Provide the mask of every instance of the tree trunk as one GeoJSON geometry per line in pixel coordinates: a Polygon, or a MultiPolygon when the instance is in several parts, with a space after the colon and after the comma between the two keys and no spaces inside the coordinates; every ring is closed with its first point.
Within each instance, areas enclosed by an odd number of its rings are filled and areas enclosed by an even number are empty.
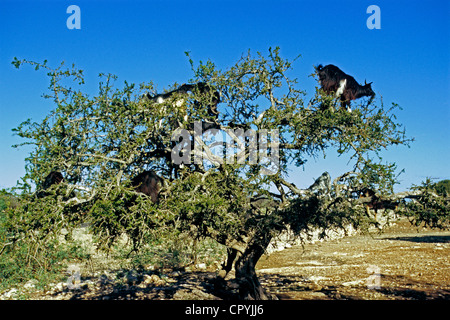
{"type": "Polygon", "coordinates": [[[219,276],[225,279],[225,278],[231,270],[234,262],[239,252],[235,249],[231,248],[227,248],[227,259],[222,265],[222,269],[219,273],[219,276]]]}
{"type": "Polygon", "coordinates": [[[272,300],[277,298],[266,292],[260,283],[257,277],[255,267],[257,262],[264,253],[265,249],[270,242],[271,238],[267,236],[262,239],[257,239],[253,238],[243,253],[238,252],[235,264],[235,275],[237,282],[239,285],[239,293],[240,299],[249,300],[272,300]]]}

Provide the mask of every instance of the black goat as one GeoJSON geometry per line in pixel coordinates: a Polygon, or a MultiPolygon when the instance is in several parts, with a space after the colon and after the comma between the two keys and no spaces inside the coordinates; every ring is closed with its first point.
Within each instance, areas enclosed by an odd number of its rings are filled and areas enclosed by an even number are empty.
{"type": "Polygon", "coordinates": [[[132,179],[132,185],[138,193],[142,193],[150,197],[153,203],[158,202],[158,196],[160,188],[163,183],[162,178],[157,175],[154,171],[144,171],[132,179]]]}
{"type": "Polygon", "coordinates": [[[57,184],[58,184],[64,181],[64,179],[62,175],[59,171],[52,171],[45,179],[43,185],[43,189],[47,189],[51,187],[52,185],[57,184]]]}
{"type": "Polygon", "coordinates": [[[39,198],[43,198],[49,195],[49,193],[45,190],[48,190],[51,186],[59,184],[63,182],[64,180],[63,175],[58,171],[52,171],[45,178],[39,191],[37,191],[36,196],[39,198]]]}
{"type": "Polygon", "coordinates": [[[334,93],[337,98],[340,98],[342,107],[346,107],[349,112],[351,112],[350,105],[350,101],[366,96],[370,97],[369,103],[374,99],[375,94],[371,87],[372,82],[366,83],[362,86],[358,84],[356,80],[351,76],[345,73],[337,67],[331,64],[324,67],[321,65],[315,68],[317,70],[321,87],[326,94],[330,94],[334,93]]]}
{"type": "Polygon", "coordinates": [[[370,216],[370,209],[374,210],[374,217],[376,221],[378,210],[397,210],[399,203],[395,201],[383,200],[381,197],[377,196],[375,191],[366,187],[356,192],[359,194],[359,198],[366,198],[370,201],[363,203],[366,208],[366,213],[369,218],[370,216]]]}

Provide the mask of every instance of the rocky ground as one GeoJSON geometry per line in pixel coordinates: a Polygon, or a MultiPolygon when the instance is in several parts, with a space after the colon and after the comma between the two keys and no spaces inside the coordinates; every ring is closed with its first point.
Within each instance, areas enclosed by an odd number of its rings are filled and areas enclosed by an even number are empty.
{"type": "MultiPolygon", "coordinates": [[[[296,246],[264,256],[257,265],[258,273],[263,286],[280,299],[335,300],[354,299],[413,300],[436,299],[450,299],[450,232],[411,227],[407,221],[399,221],[381,234],[371,235],[355,235],[338,239],[296,246]]],[[[33,280],[18,288],[12,288],[0,294],[0,299],[55,299],[59,300],[74,299],[98,300],[169,299],[181,300],[188,299],[230,299],[236,291],[236,287],[232,280],[224,286],[223,282],[216,281],[217,270],[207,269],[203,264],[189,271],[165,269],[140,271],[116,269],[92,273],[92,276],[85,276],[74,267],[67,281],[47,286],[44,290],[38,290],[33,280]]]]}

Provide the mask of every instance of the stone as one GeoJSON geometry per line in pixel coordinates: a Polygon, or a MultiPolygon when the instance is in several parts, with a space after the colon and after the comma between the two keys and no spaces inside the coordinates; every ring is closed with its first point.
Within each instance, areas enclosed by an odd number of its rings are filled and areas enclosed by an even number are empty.
{"type": "Polygon", "coordinates": [[[37,283],[37,280],[33,279],[34,280],[30,280],[24,284],[23,288],[27,290],[29,290],[34,289],[37,283]]]}
{"type": "Polygon", "coordinates": [[[166,281],[160,278],[158,275],[154,274],[152,275],[144,275],[144,280],[143,282],[148,285],[152,284],[156,286],[162,286],[166,284],[166,281]]]}

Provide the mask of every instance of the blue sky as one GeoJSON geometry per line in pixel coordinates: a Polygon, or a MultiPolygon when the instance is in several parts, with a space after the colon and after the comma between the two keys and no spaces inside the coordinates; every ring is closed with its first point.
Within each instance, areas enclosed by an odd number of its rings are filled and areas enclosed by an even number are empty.
{"type": "MultiPolygon", "coordinates": [[[[28,118],[40,121],[53,107],[50,102],[40,97],[48,88],[48,80],[44,72],[36,72],[30,67],[16,69],[10,64],[14,57],[37,61],[48,60],[49,65],[57,67],[62,60],[85,70],[87,91],[94,92],[97,88],[97,75],[101,72],[115,73],[123,81],[138,83],[152,80],[160,91],[174,82],[183,83],[193,76],[184,52],[189,50],[194,61],[211,59],[220,68],[230,67],[247,51],[267,53],[269,47],[280,46],[282,57],[292,59],[300,54],[301,58],[294,63],[290,76],[298,78],[300,87],[312,97],[316,83],[309,76],[317,64],[336,64],[359,81],[373,81],[373,90],[382,97],[385,105],[397,102],[404,110],[397,113],[398,121],[404,124],[408,135],[417,139],[410,147],[395,147],[383,153],[384,159],[398,164],[399,169],[405,169],[405,173],[400,176],[401,184],[395,189],[404,190],[428,177],[449,180],[450,96],[450,5],[449,0],[415,1],[346,0],[298,1],[201,0],[179,1],[19,1],[1,0],[0,8],[0,188],[11,188],[24,173],[24,160],[30,148],[13,149],[10,145],[22,142],[20,138],[12,135],[11,129],[28,118]],[[81,8],[81,30],[70,30],[66,27],[67,7],[73,4],[81,8]],[[366,25],[368,5],[378,5],[381,11],[381,29],[369,30],[366,25]]],[[[290,179],[301,187],[308,187],[323,171],[328,170],[333,178],[349,169],[346,157],[338,158],[331,154],[325,159],[310,160],[303,168],[293,168],[290,179]]]]}

